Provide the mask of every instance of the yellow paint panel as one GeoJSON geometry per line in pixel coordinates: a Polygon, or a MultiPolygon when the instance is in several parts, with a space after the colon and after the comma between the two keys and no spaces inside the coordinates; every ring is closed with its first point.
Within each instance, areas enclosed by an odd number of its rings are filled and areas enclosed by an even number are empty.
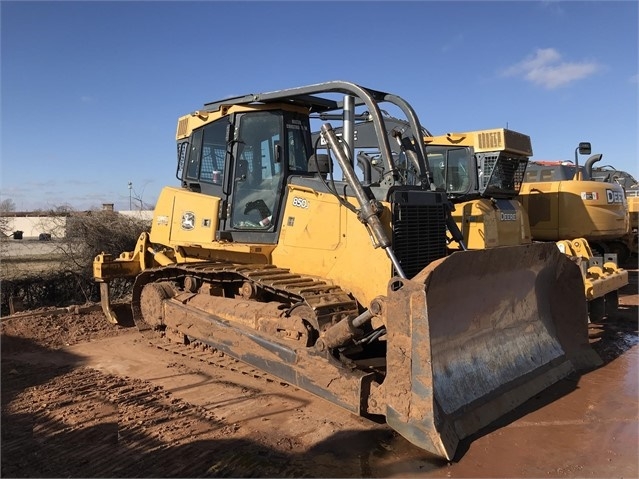
{"type": "Polygon", "coordinates": [[[512,246],[531,243],[531,238],[527,215],[521,204],[515,200],[508,200],[509,209],[500,209],[487,199],[480,199],[456,205],[453,218],[462,232],[467,248],[472,250],[490,248],[501,246],[512,246]]]}
{"type": "Polygon", "coordinates": [[[601,182],[569,180],[567,181],[523,183],[519,197],[530,218],[531,231],[533,239],[555,241],[567,238],[583,237],[587,239],[613,239],[622,236],[628,228],[628,218],[627,209],[620,186],[601,182]]]}
{"type": "MultiPolygon", "coordinates": [[[[357,219],[355,214],[340,204],[332,194],[314,192],[305,188],[290,185],[284,212],[282,231],[279,244],[272,253],[272,261],[279,266],[288,268],[297,273],[320,276],[336,282],[345,290],[351,293],[362,304],[366,306],[377,295],[385,294],[391,271],[390,262],[382,248],[374,249],[366,227],[357,219]]],[[[390,214],[387,210],[382,217],[382,222],[386,225],[390,225],[390,214]]],[[[356,204],[354,198],[348,198],[351,203],[356,204]]]]}
{"type": "Polygon", "coordinates": [[[155,209],[151,233],[151,242],[166,244],[179,244],[184,245],[199,244],[203,245],[214,241],[216,231],[218,227],[218,220],[220,200],[219,198],[178,188],[167,187],[162,190],[155,209]]]}
{"type": "Polygon", "coordinates": [[[429,145],[456,146],[464,146],[473,147],[476,152],[483,152],[504,151],[514,154],[526,156],[532,156],[532,148],[530,137],[512,130],[501,128],[497,129],[483,130],[459,133],[449,133],[445,135],[424,138],[425,143],[429,145]]]}
{"type": "Polygon", "coordinates": [[[313,192],[289,186],[289,193],[284,212],[281,241],[282,245],[304,248],[326,250],[336,250],[341,242],[341,229],[339,209],[339,204],[333,195],[313,192]]]}

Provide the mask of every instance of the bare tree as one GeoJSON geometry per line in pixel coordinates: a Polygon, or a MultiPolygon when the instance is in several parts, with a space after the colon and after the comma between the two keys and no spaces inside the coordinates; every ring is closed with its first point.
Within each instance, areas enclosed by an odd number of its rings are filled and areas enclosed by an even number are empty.
{"type": "MultiPolygon", "coordinates": [[[[142,186],[142,190],[138,193],[134,187],[132,182],[130,181],[129,186],[131,190],[131,195],[132,201],[135,201],[136,207],[135,209],[139,209],[140,211],[145,210],[153,210],[155,205],[145,202],[143,199],[144,191],[148,183],[146,183],[142,186]]],[[[131,206],[132,210],[134,208],[131,206]]]]}
{"type": "Polygon", "coordinates": [[[12,213],[15,211],[15,204],[12,199],[8,198],[0,201],[0,233],[5,236],[10,235],[12,222],[10,215],[12,213]]]}

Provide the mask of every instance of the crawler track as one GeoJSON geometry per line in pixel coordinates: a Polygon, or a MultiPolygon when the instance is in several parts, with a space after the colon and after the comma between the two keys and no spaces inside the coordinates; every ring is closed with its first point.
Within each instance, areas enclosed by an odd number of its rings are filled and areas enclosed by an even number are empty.
{"type": "Polygon", "coordinates": [[[186,277],[192,278],[200,284],[207,284],[217,288],[230,298],[239,293],[243,285],[249,284],[256,295],[289,304],[291,308],[303,305],[308,307],[314,312],[317,328],[321,329],[324,325],[334,323],[347,316],[358,314],[358,304],[350,295],[337,286],[315,277],[291,273],[289,269],[279,268],[273,265],[214,263],[207,262],[178,265],[147,270],[138,276],[134,285],[132,307],[135,322],[141,330],[150,328],[143,321],[140,309],[140,296],[144,285],[154,282],[169,281],[183,283],[186,277]]]}

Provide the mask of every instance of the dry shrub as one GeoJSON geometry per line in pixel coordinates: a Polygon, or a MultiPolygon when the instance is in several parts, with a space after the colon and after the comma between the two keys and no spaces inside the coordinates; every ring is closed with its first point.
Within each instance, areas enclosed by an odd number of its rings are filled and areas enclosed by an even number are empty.
{"type": "MultiPolygon", "coordinates": [[[[81,303],[99,301],[99,288],[93,277],[92,263],[96,255],[102,252],[111,254],[118,258],[120,253],[133,250],[138,238],[143,231],[148,231],[151,222],[137,218],[125,216],[111,211],[92,211],[81,213],[75,213],[66,218],[66,237],[57,242],[56,253],[61,259],[58,266],[45,272],[26,274],[17,278],[3,279],[0,284],[1,292],[1,314],[6,315],[9,311],[9,298],[13,297],[21,300],[25,308],[30,309],[48,306],[62,306],[81,303]]],[[[132,280],[121,279],[112,282],[111,292],[113,299],[119,299],[131,292],[132,280]]]]}
{"type": "Polygon", "coordinates": [[[133,251],[138,238],[143,231],[148,231],[150,227],[150,222],[137,218],[123,215],[110,211],[94,211],[86,213],[74,215],[66,220],[66,240],[61,247],[65,258],[64,262],[67,269],[84,271],[92,275],[92,263],[95,256],[100,253],[107,253],[117,257],[124,251],[133,251]]]}

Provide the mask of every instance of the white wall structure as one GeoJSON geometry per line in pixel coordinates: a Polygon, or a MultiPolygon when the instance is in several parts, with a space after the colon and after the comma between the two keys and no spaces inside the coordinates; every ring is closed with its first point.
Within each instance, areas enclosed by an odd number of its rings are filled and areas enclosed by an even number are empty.
{"type": "Polygon", "coordinates": [[[52,238],[64,238],[65,232],[67,216],[13,216],[6,218],[7,222],[7,233],[10,234],[16,231],[23,231],[23,238],[38,238],[41,233],[45,233],[50,234],[52,238]]]}
{"type": "MultiPolygon", "coordinates": [[[[7,222],[6,232],[10,235],[16,231],[23,231],[23,239],[38,239],[41,233],[50,234],[52,239],[61,238],[65,237],[65,232],[68,216],[64,215],[60,216],[32,216],[27,213],[13,213],[13,215],[4,217],[7,222]]],[[[143,210],[135,210],[131,211],[118,211],[117,213],[126,216],[151,221],[153,217],[153,211],[143,210]]]]}
{"type": "Polygon", "coordinates": [[[153,218],[154,210],[131,210],[129,211],[118,211],[118,213],[125,216],[137,218],[137,219],[151,221],[153,218]]]}

